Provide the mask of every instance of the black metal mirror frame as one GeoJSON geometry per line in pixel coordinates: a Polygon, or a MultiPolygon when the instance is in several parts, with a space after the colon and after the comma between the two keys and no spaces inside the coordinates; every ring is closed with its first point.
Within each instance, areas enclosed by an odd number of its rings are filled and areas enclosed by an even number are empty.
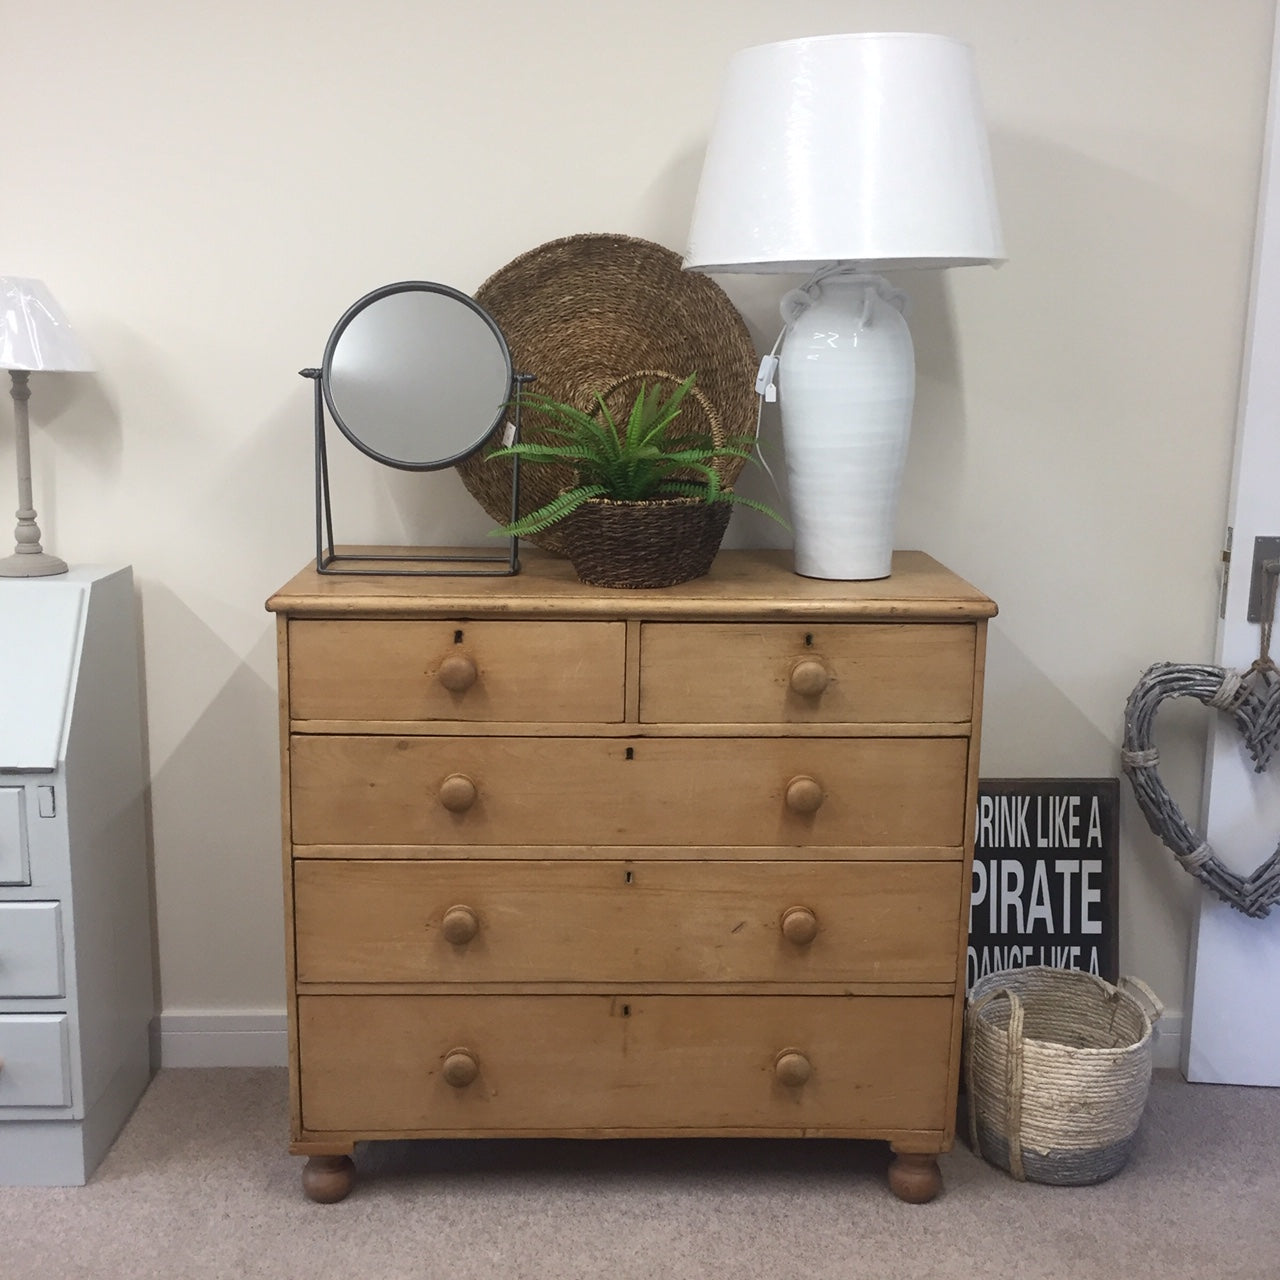
{"type": "MultiPolygon", "coordinates": [[[[334,403],[329,379],[337,343],[353,319],[378,299],[394,294],[417,291],[443,294],[470,308],[485,321],[499,344],[512,392],[509,443],[520,439],[521,387],[534,380],[532,375],[514,373],[508,345],[496,322],[471,297],[445,285],[424,281],[404,281],[380,287],[356,301],[340,318],[326,345],[321,368],[301,369],[300,375],[314,380],[315,515],[316,571],[329,574],[416,576],[507,576],[519,573],[518,538],[510,537],[504,555],[473,551],[338,552],[334,536],[325,417],[326,411],[356,450],[382,464],[399,470],[430,471],[447,469],[474,455],[485,443],[505,414],[503,405],[472,446],[450,457],[421,463],[410,463],[382,455],[364,441],[344,420],[334,403]]],[[[520,465],[517,457],[512,468],[511,521],[519,517],[520,465]]]]}

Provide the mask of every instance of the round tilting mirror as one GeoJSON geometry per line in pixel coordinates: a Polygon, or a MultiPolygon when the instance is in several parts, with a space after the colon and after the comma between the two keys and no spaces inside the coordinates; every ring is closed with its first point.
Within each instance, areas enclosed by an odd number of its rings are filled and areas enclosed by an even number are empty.
{"type": "Polygon", "coordinates": [[[331,415],[345,436],[362,452],[384,464],[407,470],[435,470],[455,465],[481,448],[503,417],[512,394],[512,362],[505,338],[489,315],[469,296],[435,282],[410,281],[383,286],[354,303],[338,322],[326,345],[321,373],[323,393],[331,415]]]}

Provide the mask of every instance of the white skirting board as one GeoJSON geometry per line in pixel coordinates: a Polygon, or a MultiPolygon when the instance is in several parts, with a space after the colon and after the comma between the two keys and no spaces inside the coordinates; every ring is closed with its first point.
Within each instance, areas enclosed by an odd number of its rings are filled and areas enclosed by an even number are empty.
{"type": "Polygon", "coordinates": [[[160,1067],[167,1068],[244,1067],[286,1066],[288,1062],[287,1017],[285,1011],[228,1011],[216,1010],[161,1014],[156,1023],[160,1067]]]}
{"type": "MultiPolygon", "coordinates": [[[[288,1061],[286,1014],[282,1011],[208,1011],[163,1014],[158,1018],[159,1061],[162,1068],[181,1068],[286,1066],[288,1061]]],[[[1168,1011],[1160,1021],[1153,1050],[1153,1065],[1157,1068],[1179,1068],[1184,1017],[1180,1011],[1168,1011]]]]}
{"type": "Polygon", "coordinates": [[[1179,1069],[1182,1055],[1183,1023],[1183,1015],[1181,1011],[1169,1010],[1163,1015],[1156,1027],[1156,1034],[1152,1056],[1153,1067],[1159,1069],[1179,1069]]]}

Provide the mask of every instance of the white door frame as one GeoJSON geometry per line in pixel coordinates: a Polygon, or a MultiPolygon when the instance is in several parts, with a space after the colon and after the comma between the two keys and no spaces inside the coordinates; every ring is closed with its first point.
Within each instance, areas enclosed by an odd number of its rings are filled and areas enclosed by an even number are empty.
{"type": "MultiPolygon", "coordinates": [[[[1277,23],[1273,43],[1271,88],[1260,190],[1250,317],[1247,332],[1228,522],[1232,530],[1230,570],[1217,646],[1217,661],[1230,668],[1245,669],[1259,656],[1260,626],[1246,619],[1255,536],[1280,536],[1280,64],[1280,27],[1277,23]]],[[[1206,891],[1201,896],[1193,932],[1188,982],[1188,1019],[1183,1047],[1183,1071],[1191,1081],[1280,1086],[1280,903],[1263,920],[1249,919],[1206,891]]],[[[1247,875],[1275,849],[1280,832],[1280,759],[1267,774],[1258,776],[1234,729],[1218,716],[1206,764],[1205,835],[1216,854],[1234,871],[1247,875]]],[[[1271,657],[1280,660],[1279,628],[1271,657]]]]}

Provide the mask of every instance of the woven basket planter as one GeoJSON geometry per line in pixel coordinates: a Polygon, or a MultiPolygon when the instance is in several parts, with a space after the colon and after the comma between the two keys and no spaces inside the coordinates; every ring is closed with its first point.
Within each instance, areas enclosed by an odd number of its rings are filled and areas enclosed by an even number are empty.
{"type": "Polygon", "coordinates": [[[1163,1012],[1159,1001],[1139,979],[1122,978],[1119,988],[1087,973],[1048,967],[1032,967],[987,975],[975,984],[966,1012],[965,1063],[971,1139],[974,1150],[1018,1179],[1058,1185],[1086,1185],[1107,1180],[1126,1164],[1145,1107],[1150,1080],[1153,1021],[1163,1012]],[[1129,990],[1139,990],[1151,1006],[1151,1014],[1129,990]]]}
{"type": "Polygon", "coordinates": [[[641,589],[666,587],[704,576],[709,570],[725,533],[732,508],[728,501],[709,503],[691,497],[630,502],[616,502],[600,498],[589,500],[561,523],[566,552],[582,582],[608,587],[641,589]]]}

